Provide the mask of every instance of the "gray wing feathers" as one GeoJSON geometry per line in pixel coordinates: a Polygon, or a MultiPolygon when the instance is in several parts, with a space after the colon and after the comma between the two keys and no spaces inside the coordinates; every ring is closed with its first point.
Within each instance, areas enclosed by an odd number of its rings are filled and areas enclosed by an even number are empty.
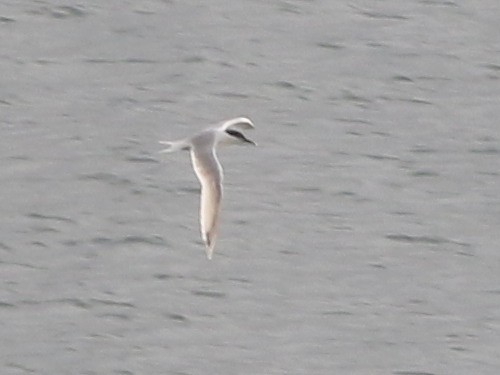
{"type": "Polygon", "coordinates": [[[218,161],[212,148],[207,147],[205,148],[195,148],[191,149],[191,154],[193,167],[201,185],[200,217],[201,233],[206,246],[207,256],[211,259],[217,235],[218,221],[222,196],[222,169],[218,161]]]}
{"type": "Polygon", "coordinates": [[[245,129],[253,129],[254,127],[253,123],[247,118],[243,117],[239,117],[229,120],[228,120],[221,124],[220,128],[224,130],[232,128],[244,130],[245,129]]]}

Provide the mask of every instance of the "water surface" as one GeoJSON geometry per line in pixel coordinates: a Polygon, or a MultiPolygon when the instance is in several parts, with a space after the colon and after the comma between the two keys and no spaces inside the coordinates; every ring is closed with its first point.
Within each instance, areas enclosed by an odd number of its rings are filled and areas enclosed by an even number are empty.
{"type": "Polygon", "coordinates": [[[1,374],[323,374],[393,374],[398,375],[497,374],[500,367],[500,256],[498,251],[500,216],[500,110],[500,52],[498,18],[500,7],[496,1],[465,3],[450,1],[214,1],[204,4],[186,1],[101,2],[88,0],[75,5],[50,0],[1,3],[0,102],[0,271],[4,282],[0,290],[1,374]],[[226,179],[221,231],[213,261],[206,261],[198,230],[198,185],[186,154],[159,155],[157,140],[181,138],[211,123],[242,115],[252,118],[258,128],[248,136],[260,143],[258,148],[233,148],[220,152],[226,179]]]}

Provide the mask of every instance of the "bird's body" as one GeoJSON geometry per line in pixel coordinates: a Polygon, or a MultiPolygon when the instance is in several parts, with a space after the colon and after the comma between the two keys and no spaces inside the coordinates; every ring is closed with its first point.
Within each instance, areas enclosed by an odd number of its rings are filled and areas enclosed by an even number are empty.
{"type": "Polygon", "coordinates": [[[253,129],[254,125],[248,118],[241,117],[226,121],[218,126],[205,129],[191,137],[179,141],[169,142],[159,142],[170,146],[160,152],[172,152],[182,150],[188,150],[190,151],[193,168],[201,185],[200,216],[201,235],[206,246],[207,257],[211,259],[216,240],[220,207],[223,191],[223,171],[216,154],[216,149],[219,144],[231,144],[246,143],[255,144],[254,142],[246,138],[241,132],[235,129],[253,129]]]}

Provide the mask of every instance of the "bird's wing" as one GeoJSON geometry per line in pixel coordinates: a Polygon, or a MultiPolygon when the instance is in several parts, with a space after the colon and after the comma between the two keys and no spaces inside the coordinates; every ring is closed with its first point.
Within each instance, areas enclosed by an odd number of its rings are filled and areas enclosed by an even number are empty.
{"type": "Polygon", "coordinates": [[[248,129],[254,129],[254,126],[252,122],[247,118],[243,117],[239,117],[223,122],[220,126],[220,130],[224,130],[232,128],[243,130],[248,129]]]}
{"type": "Polygon", "coordinates": [[[191,151],[192,164],[195,172],[200,182],[201,186],[200,217],[201,231],[202,237],[205,243],[208,258],[211,259],[216,240],[217,232],[218,220],[222,195],[222,169],[218,161],[214,150],[210,147],[204,147],[202,148],[193,148],[191,151]]]}

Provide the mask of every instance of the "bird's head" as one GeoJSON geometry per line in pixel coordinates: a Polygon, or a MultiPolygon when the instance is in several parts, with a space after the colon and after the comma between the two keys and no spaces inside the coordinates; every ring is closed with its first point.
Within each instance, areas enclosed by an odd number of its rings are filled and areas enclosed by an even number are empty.
{"type": "Polygon", "coordinates": [[[229,145],[234,144],[251,144],[256,146],[256,143],[246,137],[241,131],[244,130],[253,129],[254,126],[251,120],[245,117],[238,117],[226,121],[220,124],[218,128],[219,132],[218,140],[223,144],[229,145]]]}

